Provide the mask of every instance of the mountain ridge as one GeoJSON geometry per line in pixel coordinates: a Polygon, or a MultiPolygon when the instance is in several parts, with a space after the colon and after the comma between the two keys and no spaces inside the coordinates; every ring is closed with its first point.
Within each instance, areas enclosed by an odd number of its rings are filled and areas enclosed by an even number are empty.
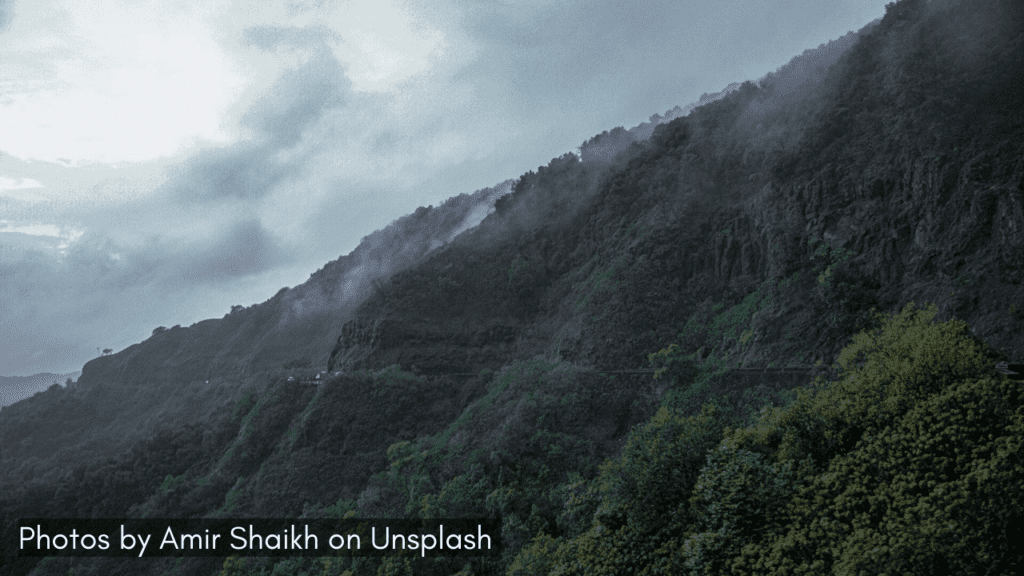
{"type": "Polygon", "coordinates": [[[28,376],[0,376],[0,407],[7,406],[44,390],[54,384],[64,386],[68,379],[77,380],[81,374],[81,370],[64,374],[40,373],[28,376]]]}

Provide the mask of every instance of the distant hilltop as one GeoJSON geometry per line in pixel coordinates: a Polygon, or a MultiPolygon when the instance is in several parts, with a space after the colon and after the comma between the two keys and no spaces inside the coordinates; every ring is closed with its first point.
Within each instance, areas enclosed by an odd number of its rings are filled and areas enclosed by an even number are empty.
{"type": "Polygon", "coordinates": [[[55,383],[63,385],[70,379],[74,384],[81,374],[81,370],[75,372],[62,374],[42,373],[29,376],[0,376],[0,407],[8,406],[47,389],[55,383]]]}

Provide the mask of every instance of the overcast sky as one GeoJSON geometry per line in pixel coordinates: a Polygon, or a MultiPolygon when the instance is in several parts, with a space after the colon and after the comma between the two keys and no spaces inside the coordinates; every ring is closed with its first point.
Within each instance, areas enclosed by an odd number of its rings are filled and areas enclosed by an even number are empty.
{"type": "Polygon", "coordinates": [[[76,371],[101,348],[121,349],[148,337],[155,326],[187,325],[227,313],[231,305],[261,302],[354,248],[362,237],[413,210],[516,177],[616,126],[630,127],[737,81],[757,79],[803,51],[855,30],[884,14],[885,0],[538,1],[528,0],[265,0],[0,0],[0,375],[76,371]]]}

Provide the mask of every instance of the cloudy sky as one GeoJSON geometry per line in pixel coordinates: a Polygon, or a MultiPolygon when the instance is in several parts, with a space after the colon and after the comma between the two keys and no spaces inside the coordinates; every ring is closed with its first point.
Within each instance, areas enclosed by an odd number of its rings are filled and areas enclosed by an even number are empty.
{"type": "Polygon", "coordinates": [[[362,237],[420,206],[493,185],[538,167],[607,128],[632,126],[736,81],[759,78],[796,55],[883,16],[886,0],[649,1],[559,0],[0,0],[0,376],[75,371],[101,348],[121,349],[148,337],[154,328],[223,316],[233,304],[251,305],[306,280],[311,272],[354,248],[362,237]]]}

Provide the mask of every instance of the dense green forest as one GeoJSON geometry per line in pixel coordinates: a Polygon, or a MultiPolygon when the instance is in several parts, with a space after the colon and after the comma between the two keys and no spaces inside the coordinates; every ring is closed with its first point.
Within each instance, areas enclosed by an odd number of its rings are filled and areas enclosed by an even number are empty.
{"type": "Polygon", "coordinates": [[[91,360],[74,388],[55,387],[0,411],[0,574],[306,575],[898,574],[1018,575],[1024,562],[1024,383],[996,371],[996,362],[1024,358],[1024,9],[1017,0],[903,0],[888,5],[884,19],[843,40],[843,53],[800,84],[787,72],[746,83],[689,113],[640,132],[619,130],[591,140],[588,154],[561,156],[513,181],[480,225],[462,232],[459,223],[490,190],[405,217],[402,235],[364,245],[364,254],[402,248],[402,265],[372,279],[364,299],[291,317],[302,293],[337,300],[337,269],[358,269],[356,254],[328,265],[306,284],[219,320],[163,331],[125,351],[91,360]],[[18,517],[501,518],[503,558],[14,558],[10,549],[18,517]],[[442,227],[444,242],[427,250],[404,238],[428,239],[430,227],[442,227]],[[308,318],[322,342],[295,336],[308,318]]]}

